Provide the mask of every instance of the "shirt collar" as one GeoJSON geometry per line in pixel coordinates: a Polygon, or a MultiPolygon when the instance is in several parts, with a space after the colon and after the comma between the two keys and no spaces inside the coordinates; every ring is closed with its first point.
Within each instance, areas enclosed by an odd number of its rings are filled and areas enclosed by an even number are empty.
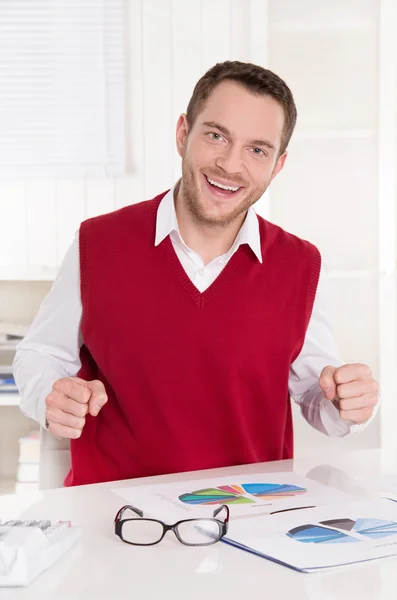
{"type": "Polygon", "coordinates": [[[249,207],[246,218],[242,226],[236,239],[239,245],[245,243],[250,246],[251,250],[252,250],[261,264],[263,261],[262,252],[260,236],[259,224],[257,215],[253,207],[249,207]]]}
{"type": "Polygon", "coordinates": [[[156,223],[155,246],[159,245],[164,239],[174,231],[179,234],[179,229],[175,210],[174,199],[174,192],[176,185],[174,185],[166,194],[160,202],[157,212],[156,223]]]}
{"type": "MultiPolygon", "coordinates": [[[[176,214],[174,202],[174,192],[177,184],[175,184],[166,194],[160,203],[157,212],[155,242],[155,246],[159,245],[165,238],[173,232],[177,233],[181,240],[176,214]]],[[[230,252],[235,252],[240,245],[245,243],[249,246],[256,256],[259,262],[263,262],[258,218],[254,209],[250,207],[247,212],[247,215],[232,247],[224,256],[228,256],[230,252]]]]}

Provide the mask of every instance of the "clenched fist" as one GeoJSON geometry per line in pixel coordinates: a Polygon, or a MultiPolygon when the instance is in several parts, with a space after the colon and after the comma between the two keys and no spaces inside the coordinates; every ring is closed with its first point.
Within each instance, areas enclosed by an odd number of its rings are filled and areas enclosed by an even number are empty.
{"type": "Polygon", "coordinates": [[[324,368],[319,379],[319,383],[322,390],[328,400],[337,400],[336,405],[339,411],[341,418],[359,424],[366,422],[372,415],[374,408],[378,401],[378,384],[373,378],[371,370],[368,366],[361,364],[347,364],[338,368],[330,366],[324,368]]]}
{"type": "Polygon", "coordinates": [[[93,416],[97,416],[108,399],[103,383],[97,380],[87,382],[82,379],[75,377],[60,378],[54,382],[52,390],[46,398],[46,419],[49,431],[59,438],[63,438],[76,439],[80,437],[85,423],[85,418],[88,413],[93,416]]]}

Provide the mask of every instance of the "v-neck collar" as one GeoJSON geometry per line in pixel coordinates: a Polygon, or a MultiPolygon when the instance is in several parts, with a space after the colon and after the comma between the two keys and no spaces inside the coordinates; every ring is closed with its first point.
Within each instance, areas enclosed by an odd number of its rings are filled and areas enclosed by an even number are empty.
{"type": "Polygon", "coordinates": [[[163,242],[166,254],[172,268],[179,281],[185,290],[200,309],[204,308],[212,298],[214,298],[234,273],[244,254],[244,246],[240,246],[230,259],[221,272],[211,284],[211,285],[202,292],[195,286],[185,271],[176,253],[169,235],[163,242]]]}

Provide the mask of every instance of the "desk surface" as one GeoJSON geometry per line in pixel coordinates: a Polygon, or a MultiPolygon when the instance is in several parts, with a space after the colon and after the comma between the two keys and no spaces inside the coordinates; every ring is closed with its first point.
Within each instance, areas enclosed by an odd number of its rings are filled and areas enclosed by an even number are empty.
{"type": "Polygon", "coordinates": [[[0,588],[0,599],[31,598],[66,600],[81,599],[88,600],[133,598],[140,600],[163,598],[175,600],[204,600],[254,598],[309,600],[347,599],[356,598],[360,600],[397,600],[397,558],[348,567],[324,573],[302,574],[221,543],[205,548],[189,548],[179,544],[171,534],[160,544],[151,548],[136,548],[122,543],[114,534],[113,519],[124,500],[111,492],[112,488],[150,483],[196,479],[210,476],[291,470],[344,491],[358,493],[364,498],[374,497],[375,492],[370,486],[371,477],[396,471],[396,464],[384,452],[374,450],[348,454],[318,455],[314,458],[246,466],[137,480],[53,490],[27,495],[0,497],[0,514],[3,519],[20,517],[29,518],[70,519],[83,527],[81,543],[27,588],[10,589],[0,588]]]}

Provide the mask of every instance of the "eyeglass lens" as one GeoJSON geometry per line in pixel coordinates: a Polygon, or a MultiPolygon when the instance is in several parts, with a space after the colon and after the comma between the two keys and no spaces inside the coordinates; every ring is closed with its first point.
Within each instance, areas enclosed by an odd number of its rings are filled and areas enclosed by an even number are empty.
{"type": "MultiPolygon", "coordinates": [[[[180,523],[177,527],[176,532],[181,542],[190,545],[205,545],[213,543],[219,539],[221,532],[220,524],[215,521],[207,519],[194,519],[180,523]]],[[[124,521],[122,528],[122,536],[124,541],[141,545],[149,545],[159,542],[163,534],[163,528],[162,524],[156,521],[148,519],[133,519],[124,521]]]]}
{"type": "Polygon", "coordinates": [[[221,532],[219,524],[215,521],[203,519],[195,519],[197,520],[186,521],[179,524],[177,528],[177,532],[180,538],[185,544],[194,545],[204,545],[212,543],[218,539],[221,532]]]}
{"type": "Polygon", "coordinates": [[[163,534],[163,526],[158,522],[147,519],[134,519],[132,520],[128,520],[123,523],[122,530],[122,536],[125,541],[132,543],[145,545],[159,542],[163,534]]]}

